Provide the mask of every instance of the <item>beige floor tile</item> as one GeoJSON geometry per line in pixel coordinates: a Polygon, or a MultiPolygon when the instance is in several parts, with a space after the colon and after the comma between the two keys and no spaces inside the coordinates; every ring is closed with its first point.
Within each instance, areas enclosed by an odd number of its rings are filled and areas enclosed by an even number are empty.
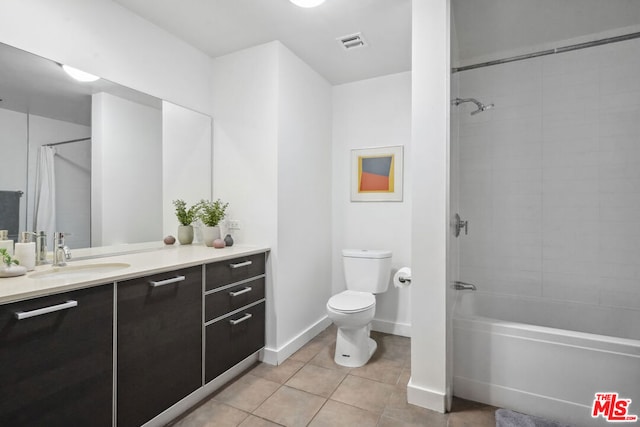
{"type": "Polygon", "coordinates": [[[272,381],[283,384],[291,378],[298,370],[304,366],[303,362],[296,361],[288,358],[285,362],[277,366],[261,363],[255,366],[250,372],[250,374],[272,381]]]}
{"type": "Polygon", "coordinates": [[[331,399],[379,414],[382,413],[391,395],[397,386],[382,383],[358,376],[348,375],[332,395],[331,399]]]}
{"type": "Polygon", "coordinates": [[[316,336],[313,340],[314,341],[319,341],[329,345],[335,342],[337,334],[337,328],[336,326],[332,324],[322,332],[316,336]]]}
{"type": "Polygon", "coordinates": [[[352,368],[342,366],[335,363],[334,359],[335,353],[335,342],[332,345],[325,347],[309,362],[310,364],[336,370],[346,373],[348,373],[352,368]]]}
{"type": "Polygon", "coordinates": [[[443,415],[441,419],[436,418],[432,420],[422,420],[414,422],[401,420],[382,415],[378,424],[377,427],[447,427],[447,421],[446,416],[443,415]]]}
{"type": "Polygon", "coordinates": [[[453,398],[452,411],[448,415],[449,422],[448,426],[453,427],[491,427],[495,426],[495,412],[497,408],[492,406],[457,398],[453,398]]]}
{"type": "Polygon", "coordinates": [[[375,355],[374,355],[370,361],[362,367],[354,368],[350,371],[350,374],[389,384],[396,385],[403,369],[403,362],[381,358],[375,355]]]}
{"type": "Polygon", "coordinates": [[[328,400],[309,425],[309,427],[374,427],[378,424],[379,415],[348,405],[336,401],[328,400]]]}
{"type": "Polygon", "coordinates": [[[214,399],[229,405],[248,412],[252,412],[279,388],[281,384],[271,381],[250,374],[246,374],[241,377],[214,396],[214,399]]]}
{"type": "Polygon", "coordinates": [[[238,427],[277,427],[281,425],[264,419],[257,417],[253,415],[249,415],[238,427]]]}
{"type": "Polygon", "coordinates": [[[291,388],[286,386],[282,386],[257,409],[254,411],[254,415],[290,427],[306,426],[320,409],[326,401],[324,398],[299,390],[291,388]]]}
{"type": "Polygon", "coordinates": [[[327,343],[323,341],[311,341],[304,346],[292,355],[289,359],[301,362],[306,363],[315,357],[322,349],[326,347],[327,343]]]}
{"type": "Polygon", "coordinates": [[[409,365],[411,358],[411,346],[408,338],[400,337],[396,337],[393,335],[372,335],[372,337],[378,344],[378,348],[375,353],[374,357],[378,356],[387,359],[393,360],[400,363],[405,366],[409,365]]]}
{"type": "Polygon", "coordinates": [[[182,427],[209,427],[224,426],[257,427],[289,426],[404,427],[422,426],[437,427],[493,427],[495,423],[495,407],[458,398],[453,398],[452,413],[442,414],[412,405],[407,403],[406,388],[411,375],[410,366],[410,342],[408,338],[373,332],[372,337],[378,342],[378,349],[370,362],[361,368],[350,368],[337,365],[334,360],[336,329],[333,324],[297,352],[296,358],[292,357],[279,366],[259,364],[222,390],[208,401],[172,425],[182,427]]]}
{"type": "Polygon", "coordinates": [[[383,412],[383,417],[401,421],[407,425],[436,426],[447,426],[447,415],[446,415],[407,403],[407,398],[406,389],[397,387],[391,396],[388,403],[383,412]]]}
{"type": "Polygon", "coordinates": [[[185,417],[171,426],[176,427],[236,427],[250,415],[243,411],[216,401],[211,399],[203,404],[185,417]]]}
{"type": "Polygon", "coordinates": [[[346,374],[339,371],[318,366],[308,364],[298,371],[286,384],[287,386],[301,390],[327,398],[332,394],[346,376],[346,374]]]}
{"type": "Polygon", "coordinates": [[[411,377],[411,373],[410,368],[406,367],[404,367],[398,379],[397,386],[406,388],[409,382],[411,377]]]}

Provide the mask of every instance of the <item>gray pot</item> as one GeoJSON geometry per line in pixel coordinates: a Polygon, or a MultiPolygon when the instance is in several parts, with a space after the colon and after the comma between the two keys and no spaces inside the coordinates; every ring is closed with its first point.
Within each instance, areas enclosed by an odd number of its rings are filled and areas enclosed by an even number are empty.
{"type": "Polygon", "coordinates": [[[209,247],[213,247],[213,240],[220,239],[221,235],[220,234],[220,230],[219,226],[203,226],[203,240],[205,245],[209,247]]]}
{"type": "Polygon", "coordinates": [[[187,245],[192,243],[194,238],[194,231],[192,225],[178,225],[178,240],[181,245],[187,245]]]}

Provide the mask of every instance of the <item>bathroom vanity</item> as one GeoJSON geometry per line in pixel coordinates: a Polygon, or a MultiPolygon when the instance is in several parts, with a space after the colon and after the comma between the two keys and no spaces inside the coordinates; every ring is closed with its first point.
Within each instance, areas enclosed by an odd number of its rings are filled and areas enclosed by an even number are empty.
{"type": "Polygon", "coordinates": [[[265,342],[265,297],[267,248],[236,247],[217,249],[195,246],[166,247],[159,250],[68,263],[70,269],[42,266],[25,276],[0,280],[0,415],[0,425],[67,425],[116,426],[165,425],[255,362],[265,342]]]}

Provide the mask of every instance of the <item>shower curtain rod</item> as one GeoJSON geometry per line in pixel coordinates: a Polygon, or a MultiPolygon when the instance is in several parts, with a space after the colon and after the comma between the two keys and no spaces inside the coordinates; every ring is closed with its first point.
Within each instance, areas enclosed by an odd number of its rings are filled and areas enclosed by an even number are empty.
{"type": "Polygon", "coordinates": [[[619,36],[570,45],[536,52],[499,59],[460,67],[455,67],[451,69],[452,73],[479,68],[507,63],[543,56],[566,52],[603,45],[618,42],[640,38],[640,31],[619,36]]]}
{"type": "Polygon", "coordinates": [[[76,139],[58,142],[55,143],[43,144],[43,146],[54,146],[71,143],[91,140],[91,138],[79,138],[81,139],[76,139]]]}

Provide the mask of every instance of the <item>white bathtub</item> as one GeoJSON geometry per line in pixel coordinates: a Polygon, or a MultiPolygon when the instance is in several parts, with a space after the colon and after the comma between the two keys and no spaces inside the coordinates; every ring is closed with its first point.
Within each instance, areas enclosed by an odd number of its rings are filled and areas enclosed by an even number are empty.
{"type": "MultiPolygon", "coordinates": [[[[468,291],[457,291],[457,298],[453,313],[453,394],[460,397],[580,426],[612,425],[600,417],[593,419],[591,413],[595,394],[599,392],[617,392],[620,398],[632,399],[628,413],[640,416],[640,310],[601,307],[577,303],[551,302],[534,298],[525,298],[468,291]]],[[[636,423],[615,423],[619,425],[640,425],[636,423]]]]}

